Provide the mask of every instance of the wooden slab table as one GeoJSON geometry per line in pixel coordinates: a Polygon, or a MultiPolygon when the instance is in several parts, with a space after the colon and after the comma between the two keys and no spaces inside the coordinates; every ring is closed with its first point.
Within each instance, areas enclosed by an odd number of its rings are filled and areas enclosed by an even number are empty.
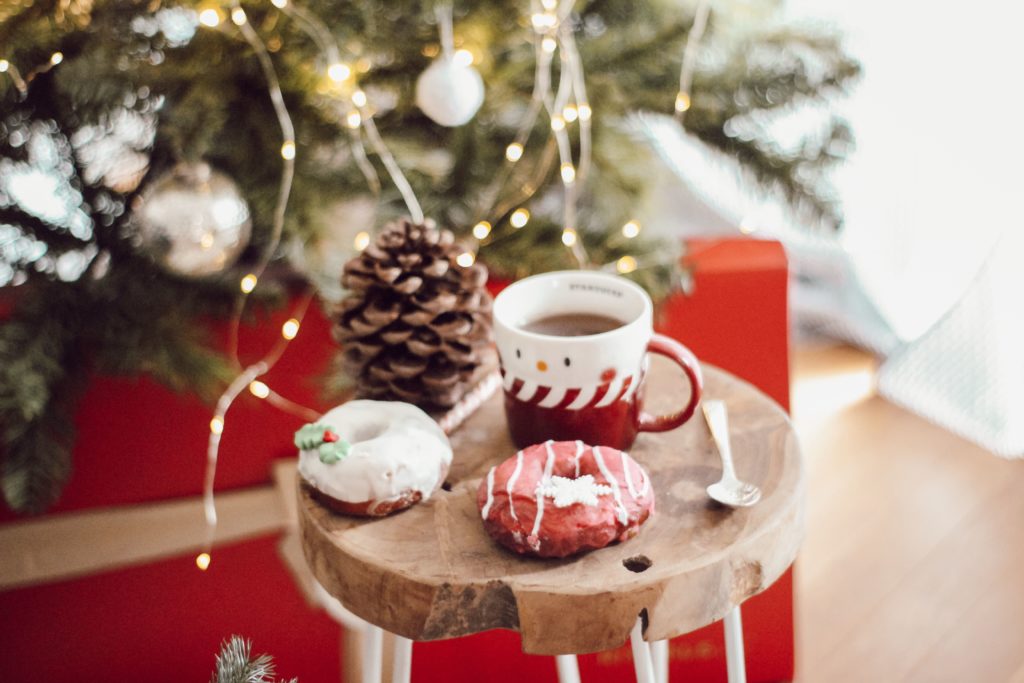
{"type": "MultiPolygon", "coordinates": [[[[446,639],[498,628],[518,630],[526,653],[555,655],[601,651],[622,646],[641,617],[643,640],[659,641],[692,631],[730,615],[743,601],[769,587],[793,562],[804,533],[804,471],[795,437],[786,413],[758,390],[722,370],[704,364],[705,397],[726,401],[738,475],[762,488],[763,499],[752,508],[731,510],[710,501],[704,488],[722,475],[719,456],[700,414],[679,429],[661,434],[640,434],[630,454],[649,471],[656,494],[656,513],[635,539],[563,561],[522,558],[495,544],[483,529],[476,501],[477,489],[489,468],[516,453],[506,431],[501,392],[492,397],[451,437],[455,457],[447,482],[429,501],[387,518],[369,520],[340,516],[317,503],[300,487],[300,518],[304,552],[314,575],[328,592],[369,623],[412,640],[446,639]]],[[[647,409],[664,413],[683,402],[686,384],[671,365],[654,357],[647,381],[647,409]]]]}

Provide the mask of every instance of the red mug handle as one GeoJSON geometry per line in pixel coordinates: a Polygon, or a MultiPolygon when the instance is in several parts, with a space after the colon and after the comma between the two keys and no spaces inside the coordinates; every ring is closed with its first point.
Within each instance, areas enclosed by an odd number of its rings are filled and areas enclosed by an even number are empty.
{"type": "Polygon", "coordinates": [[[648,352],[660,354],[669,358],[683,369],[689,379],[691,390],[690,400],[685,408],[673,414],[657,416],[642,411],[639,416],[639,431],[661,432],[673,429],[683,424],[693,415],[701,397],[703,382],[702,374],[696,356],[686,347],[670,337],[655,333],[648,345],[648,352]]]}

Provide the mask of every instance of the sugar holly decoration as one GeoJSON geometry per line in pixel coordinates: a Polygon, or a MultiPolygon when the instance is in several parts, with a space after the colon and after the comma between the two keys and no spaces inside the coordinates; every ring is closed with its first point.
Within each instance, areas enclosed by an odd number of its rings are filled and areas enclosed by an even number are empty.
{"type": "Polygon", "coordinates": [[[301,450],[317,450],[321,462],[328,464],[335,464],[350,453],[351,445],[337,434],[324,425],[314,423],[303,425],[294,435],[294,445],[301,450]]]}

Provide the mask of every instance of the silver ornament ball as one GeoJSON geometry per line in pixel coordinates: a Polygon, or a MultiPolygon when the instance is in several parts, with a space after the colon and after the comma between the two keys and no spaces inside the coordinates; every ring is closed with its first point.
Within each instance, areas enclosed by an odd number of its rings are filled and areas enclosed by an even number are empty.
{"type": "Polygon", "coordinates": [[[416,104],[430,119],[442,126],[451,127],[461,126],[471,120],[480,108],[484,100],[484,85],[482,77],[476,69],[471,66],[451,57],[441,56],[432,63],[418,78],[416,84],[416,104]]]}
{"type": "Polygon", "coordinates": [[[218,274],[232,266],[249,242],[251,235],[251,219],[248,205],[233,179],[203,163],[182,163],[150,185],[133,208],[137,245],[168,271],[184,277],[199,278],[218,274]]]}

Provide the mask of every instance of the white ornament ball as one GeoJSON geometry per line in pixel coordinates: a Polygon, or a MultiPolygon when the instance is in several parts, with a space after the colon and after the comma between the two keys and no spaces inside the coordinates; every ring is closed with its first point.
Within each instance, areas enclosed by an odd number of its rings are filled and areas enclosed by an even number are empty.
{"type": "Polygon", "coordinates": [[[419,77],[416,84],[416,104],[427,116],[440,125],[450,127],[460,126],[472,119],[482,105],[484,98],[484,82],[478,71],[470,65],[442,56],[434,61],[419,77]]]}
{"type": "Polygon", "coordinates": [[[181,276],[197,278],[218,274],[230,267],[248,244],[251,236],[251,221],[249,207],[233,180],[204,163],[183,163],[150,185],[133,207],[136,240],[139,248],[150,255],[168,271],[181,276]]]}

